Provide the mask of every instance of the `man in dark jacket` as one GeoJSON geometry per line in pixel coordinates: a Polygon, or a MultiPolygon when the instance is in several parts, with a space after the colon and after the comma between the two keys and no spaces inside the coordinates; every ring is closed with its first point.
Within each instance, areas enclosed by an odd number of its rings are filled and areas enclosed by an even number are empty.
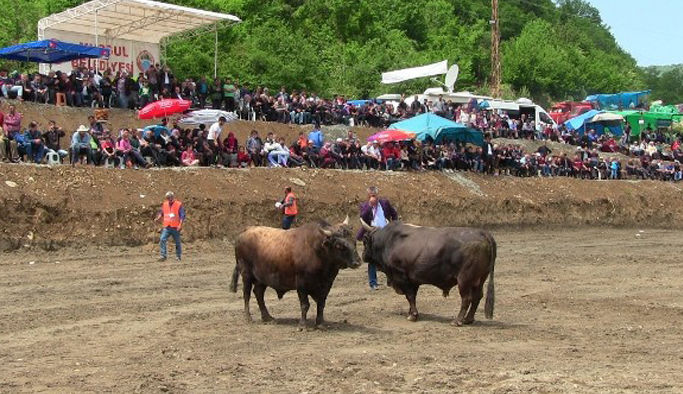
{"type": "MultiPolygon", "coordinates": [[[[368,201],[360,206],[360,219],[369,226],[379,228],[386,226],[391,221],[398,220],[398,214],[388,200],[379,198],[379,188],[372,186],[367,189],[368,195],[368,201]]],[[[370,288],[374,291],[378,289],[376,266],[375,264],[368,264],[368,276],[370,288]]],[[[357,235],[357,240],[362,240],[366,231],[364,226],[362,226],[357,235]]]]}

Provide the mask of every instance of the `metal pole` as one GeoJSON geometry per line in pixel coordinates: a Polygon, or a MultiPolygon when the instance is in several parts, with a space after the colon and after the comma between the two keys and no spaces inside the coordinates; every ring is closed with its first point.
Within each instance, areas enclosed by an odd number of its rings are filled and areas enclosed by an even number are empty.
{"type": "Polygon", "coordinates": [[[217,27],[214,27],[215,35],[214,55],[214,79],[217,78],[217,73],[218,53],[218,31],[217,27]]]}
{"type": "Polygon", "coordinates": [[[492,0],[492,18],[490,22],[492,26],[491,37],[492,42],[491,55],[491,95],[495,98],[500,98],[501,73],[500,50],[500,40],[499,17],[498,0],[492,0]]]}
{"type": "Polygon", "coordinates": [[[98,47],[99,47],[99,41],[98,22],[98,10],[96,10],[95,13],[94,21],[95,23],[95,46],[98,47]]]}

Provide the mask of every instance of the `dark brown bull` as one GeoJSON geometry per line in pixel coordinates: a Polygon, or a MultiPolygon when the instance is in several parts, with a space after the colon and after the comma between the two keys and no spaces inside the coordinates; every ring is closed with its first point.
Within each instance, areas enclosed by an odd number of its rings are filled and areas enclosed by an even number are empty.
{"type": "Polygon", "coordinates": [[[453,286],[458,285],[462,300],[461,309],[453,323],[458,326],[472,323],[480,301],[483,295],[483,287],[488,275],[489,279],[485,307],[485,316],[489,319],[493,318],[494,300],[494,267],[496,255],[496,243],[490,233],[484,230],[469,228],[441,228],[419,227],[394,221],[381,229],[372,228],[361,220],[364,227],[368,230],[363,240],[365,248],[363,258],[366,262],[374,264],[387,275],[388,283],[400,294],[404,294],[410,305],[408,320],[417,321],[416,295],[421,284],[430,284],[442,289],[445,298],[453,286]]]}
{"type": "Polygon", "coordinates": [[[234,270],[230,290],[236,293],[238,277],[241,274],[244,287],[243,291],[246,320],[251,321],[249,306],[250,295],[252,288],[260,309],[262,321],[267,322],[273,320],[264,303],[264,294],[267,287],[273,288],[281,299],[287,291],[296,290],[300,301],[302,326],[306,324],[306,316],[310,306],[309,294],[317,304],[316,326],[324,322],[323,314],[327,296],[340,269],[360,267],[360,262],[352,229],[348,225],[348,217],[343,223],[333,226],[324,222],[308,224],[291,230],[284,230],[266,227],[249,227],[238,236],[235,245],[236,266],[234,270]]]}

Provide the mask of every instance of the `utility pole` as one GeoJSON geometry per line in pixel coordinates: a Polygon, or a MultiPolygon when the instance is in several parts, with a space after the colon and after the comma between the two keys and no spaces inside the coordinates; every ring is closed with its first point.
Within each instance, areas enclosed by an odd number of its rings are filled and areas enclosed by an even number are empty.
{"type": "Polygon", "coordinates": [[[491,95],[495,98],[500,98],[501,71],[500,52],[500,38],[499,13],[498,0],[492,0],[492,17],[490,21],[491,27],[491,73],[491,95]]]}

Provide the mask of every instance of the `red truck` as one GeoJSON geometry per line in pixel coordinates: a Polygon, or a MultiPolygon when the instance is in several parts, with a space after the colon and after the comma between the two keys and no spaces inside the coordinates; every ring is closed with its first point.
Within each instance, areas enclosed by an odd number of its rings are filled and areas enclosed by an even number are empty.
{"type": "Polygon", "coordinates": [[[572,102],[566,101],[555,104],[551,109],[549,115],[558,125],[563,123],[570,119],[571,119],[595,108],[594,104],[589,102],[572,102]]]}

